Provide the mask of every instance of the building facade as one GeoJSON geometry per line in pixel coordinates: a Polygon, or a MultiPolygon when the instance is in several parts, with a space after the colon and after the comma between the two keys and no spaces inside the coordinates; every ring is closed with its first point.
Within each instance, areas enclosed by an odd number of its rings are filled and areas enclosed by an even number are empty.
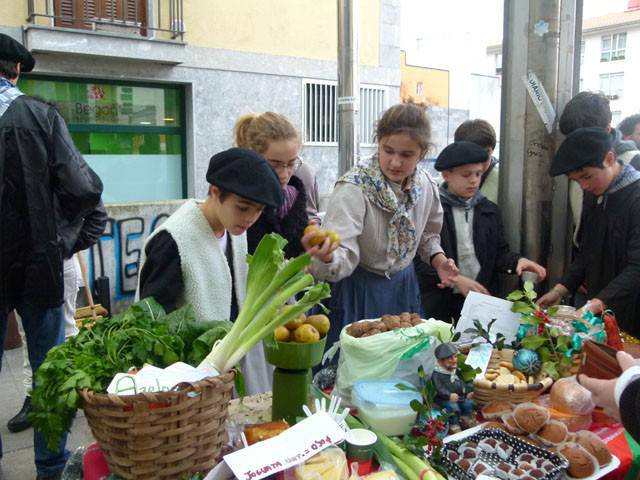
{"type": "Polygon", "coordinates": [[[612,125],[617,125],[621,120],[630,115],[640,113],[640,58],[640,6],[630,2],[626,11],[585,19],[583,26],[583,33],[580,52],[580,90],[602,91],[609,98],[612,115],[612,125]]]}
{"type": "MultiPolygon", "coordinates": [[[[132,301],[145,238],[187,197],[203,198],[207,190],[205,175],[210,156],[233,145],[232,129],[237,118],[244,113],[272,110],[288,116],[299,129],[303,138],[303,158],[317,170],[321,192],[330,192],[338,172],[337,126],[337,2],[333,0],[118,0],[19,0],[4,2],[0,19],[0,31],[22,41],[35,55],[37,62],[35,71],[21,78],[19,86],[25,92],[55,103],[64,115],[77,146],[105,183],[104,199],[111,218],[103,239],[89,253],[91,277],[108,276],[115,308],[132,301]]],[[[360,9],[361,149],[365,155],[373,149],[373,122],[385,108],[399,100],[399,0],[361,0],[360,9]]]]}

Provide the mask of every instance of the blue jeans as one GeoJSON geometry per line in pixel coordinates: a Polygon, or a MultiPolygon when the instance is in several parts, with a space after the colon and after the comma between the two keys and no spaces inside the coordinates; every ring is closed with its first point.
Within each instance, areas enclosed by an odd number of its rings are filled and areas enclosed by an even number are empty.
{"type": "MultiPolygon", "coordinates": [[[[23,304],[16,309],[21,317],[27,343],[29,359],[33,374],[43,362],[48,352],[51,348],[64,342],[64,319],[62,306],[54,308],[45,308],[37,305],[23,304]]],[[[65,433],[60,444],[59,452],[55,452],[46,447],[46,442],[40,432],[34,429],[34,453],[36,470],[39,475],[47,476],[56,474],[62,471],[70,453],[65,449],[67,436],[65,433]]],[[[0,369],[7,326],[7,313],[0,310],[0,369]]],[[[2,447],[0,438],[0,458],[2,455],[2,447]]],[[[32,381],[35,382],[35,374],[32,381]]]]}
{"type": "Polygon", "coordinates": [[[455,402],[439,402],[441,408],[445,410],[449,413],[453,414],[449,419],[449,423],[453,425],[459,424],[459,416],[466,416],[472,413],[475,404],[473,401],[474,400],[466,399],[455,402]]]}

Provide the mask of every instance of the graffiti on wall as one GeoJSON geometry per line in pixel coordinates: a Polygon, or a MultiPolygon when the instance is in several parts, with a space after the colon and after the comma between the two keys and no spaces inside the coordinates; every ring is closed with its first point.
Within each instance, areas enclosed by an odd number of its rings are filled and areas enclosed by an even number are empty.
{"type": "Polygon", "coordinates": [[[134,300],[138,280],[138,276],[143,259],[143,252],[144,244],[149,235],[159,226],[177,209],[181,202],[168,202],[164,204],[132,204],[124,206],[106,206],[109,217],[105,230],[98,242],[88,250],[88,272],[91,285],[96,278],[103,277],[109,278],[111,294],[111,305],[114,312],[120,311],[134,300]]]}

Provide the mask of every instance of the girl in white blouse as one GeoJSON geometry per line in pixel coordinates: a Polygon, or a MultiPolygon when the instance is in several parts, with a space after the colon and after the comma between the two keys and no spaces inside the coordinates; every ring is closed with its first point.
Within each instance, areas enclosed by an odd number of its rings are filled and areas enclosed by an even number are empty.
{"type": "Polygon", "coordinates": [[[440,233],[443,217],[437,185],[427,172],[417,166],[430,147],[431,128],[429,120],[423,108],[413,103],[394,105],[382,115],[376,127],[377,153],[363,164],[353,168],[338,180],[329,201],[323,227],[337,232],[341,239],[340,246],[331,245],[328,239],[323,245],[312,247],[310,243],[312,233],[305,236],[302,241],[305,248],[314,258],[310,269],[317,279],[333,282],[330,306],[333,323],[329,340],[336,340],[342,326],[357,320],[405,312],[421,312],[419,288],[412,261],[416,253],[435,268],[440,278],[442,287],[449,285],[458,272],[454,262],[446,257],[440,245],[440,233]]]}

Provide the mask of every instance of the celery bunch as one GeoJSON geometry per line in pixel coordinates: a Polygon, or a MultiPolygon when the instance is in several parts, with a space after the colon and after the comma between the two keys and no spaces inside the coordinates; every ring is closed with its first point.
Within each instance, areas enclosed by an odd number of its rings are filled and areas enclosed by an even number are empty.
{"type": "Polygon", "coordinates": [[[325,283],[314,284],[313,276],[304,272],[305,267],[310,264],[311,258],[307,253],[286,262],[283,249],[287,241],[277,234],[268,234],[262,238],[254,254],[247,257],[249,266],[246,289],[246,297],[232,328],[222,341],[217,343],[199,367],[221,373],[228,371],[235,366],[255,345],[281,325],[307,311],[330,295],[330,287],[325,283]],[[301,292],[305,292],[302,298],[285,309],[281,308],[287,301],[293,298],[301,292]]]}

